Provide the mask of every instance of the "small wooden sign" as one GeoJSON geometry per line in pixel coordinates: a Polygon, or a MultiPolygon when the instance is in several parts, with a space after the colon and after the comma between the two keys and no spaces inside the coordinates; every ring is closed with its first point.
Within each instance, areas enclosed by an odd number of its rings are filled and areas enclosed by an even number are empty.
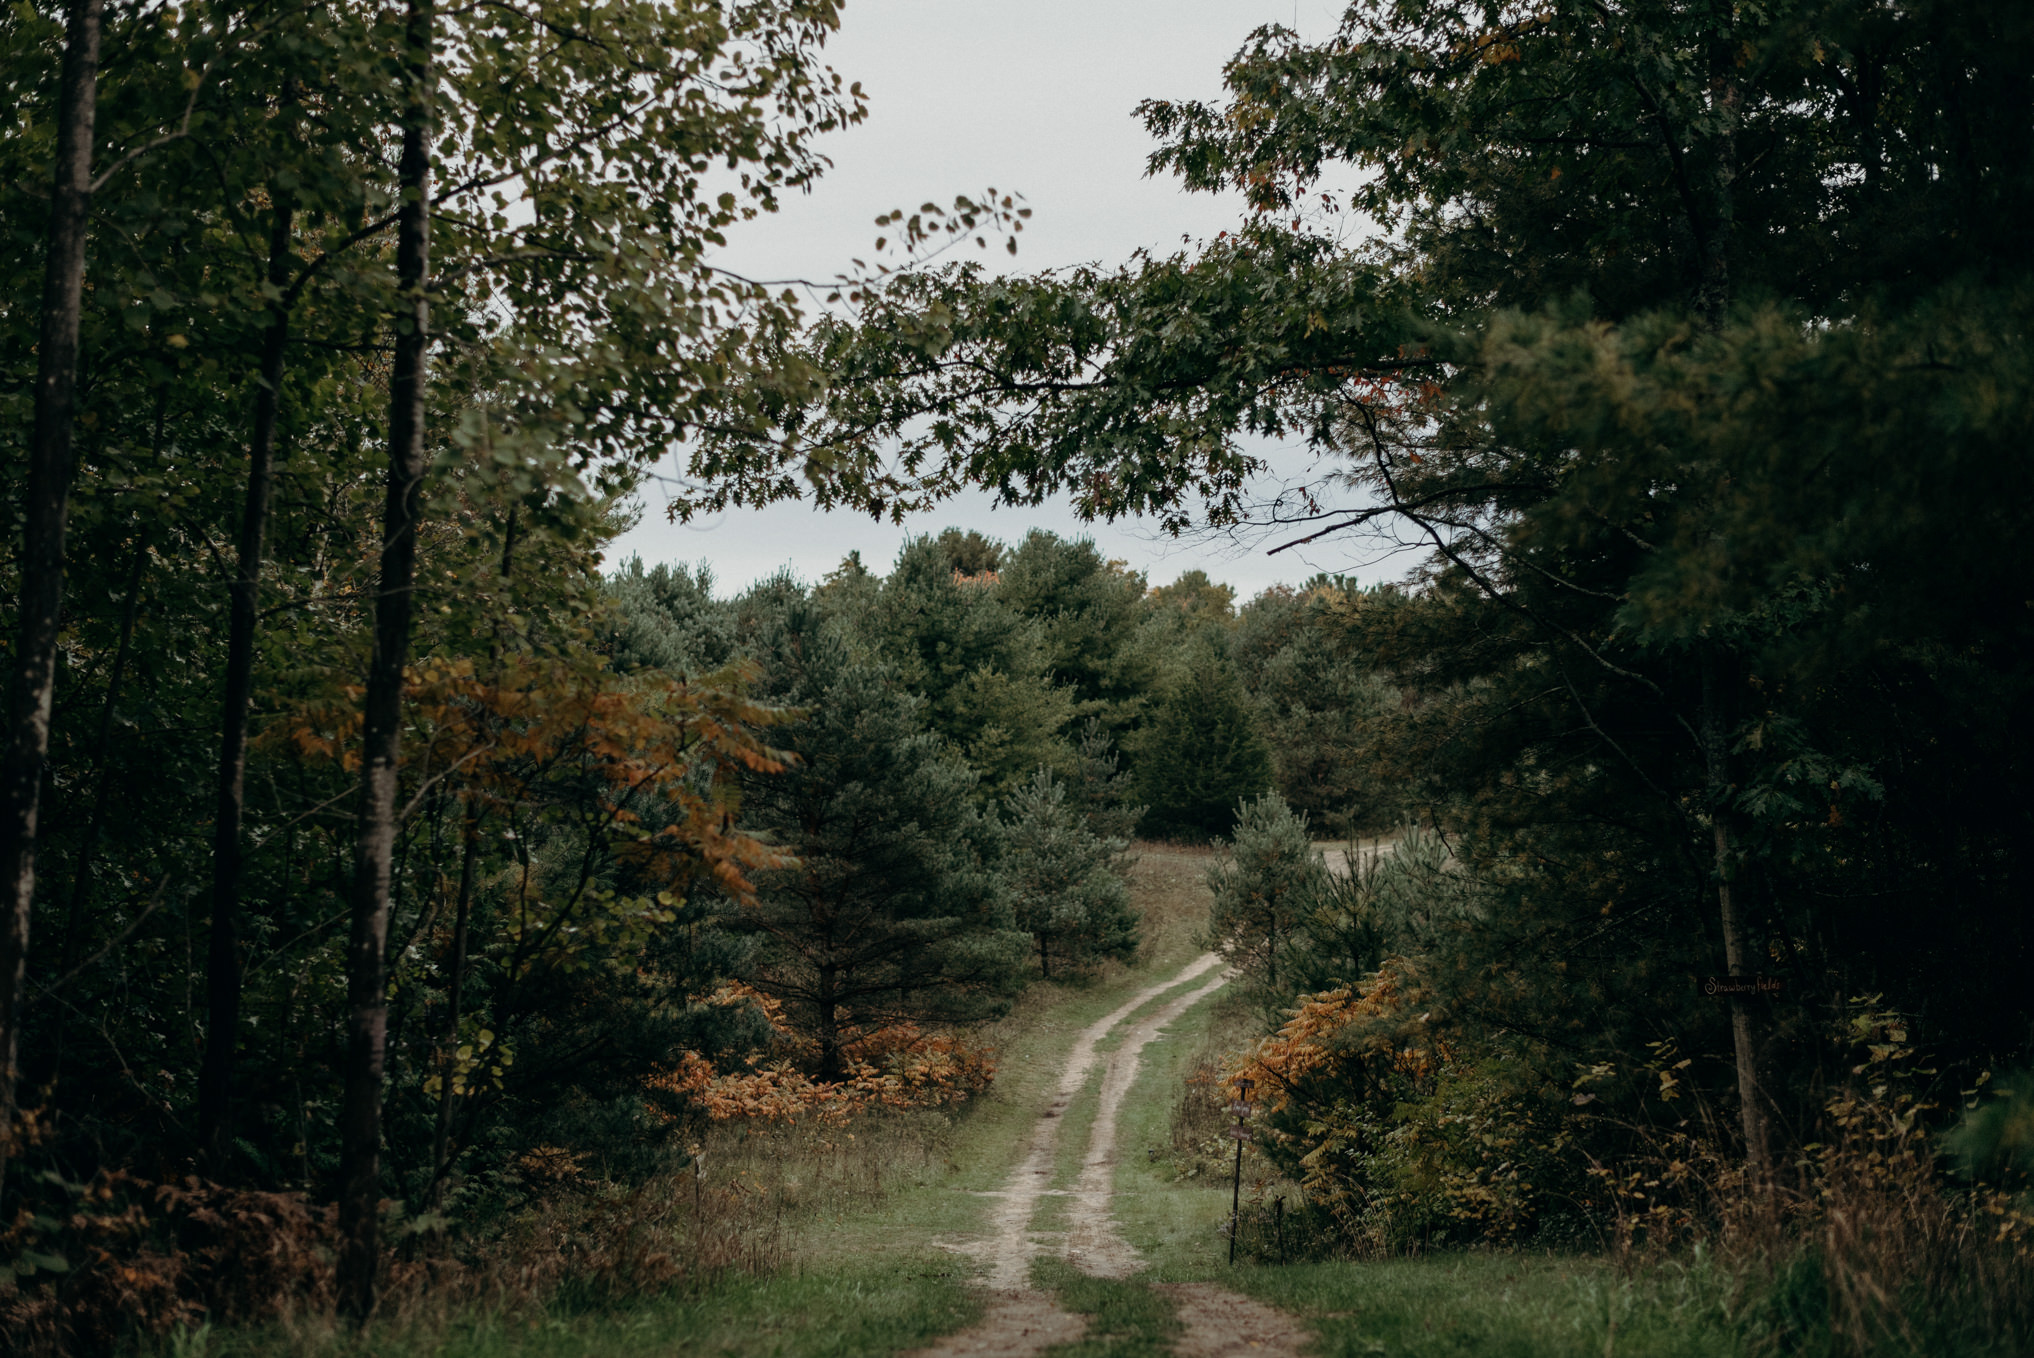
{"type": "Polygon", "coordinates": [[[1252,1131],[1249,1127],[1238,1125],[1229,1129],[1229,1137],[1239,1142],[1254,1142],[1254,1136],[1252,1131]]]}
{"type": "Polygon", "coordinates": [[[1702,990],[1705,995],[1716,997],[1741,997],[1760,996],[1776,999],[1783,991],[1783,977],[1763,975],[1741,975],[1713,976],[1704,979],[1702,990]]]}

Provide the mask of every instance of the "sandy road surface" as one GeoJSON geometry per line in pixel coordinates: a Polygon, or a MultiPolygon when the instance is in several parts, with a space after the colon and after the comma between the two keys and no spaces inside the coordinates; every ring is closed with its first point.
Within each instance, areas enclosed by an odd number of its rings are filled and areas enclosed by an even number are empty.
{"type": "MultiPolygon", "coordinates": [[[[1227,982],[1218,956],[1204,953],[1170,978],[1144,989],[1080,1033],[1070,1050],[1053,1098],[1033,1127],[1023,1155],[991,1213],[986,1237],[962,1247],[988,1265],[986,1284],[993,1292],[983,1322],[916,1353],[912,1358],[1024,1358],[1082,1337],[1086,1322],[1027,1284],[1031,1260],[1050,1247],[1029,1228],[1038,1203],[1049,1187],[1061,1122],[1098,1062],[1104,1065],[1098,1102],[1061,1252],[1077,1267],[1094,1276],[1124,1278],[1135,1272],[1142,1261],[1116,1229],[1111,1210],[1119,1112],[1138,1071],[1142,1050],[1185,1011],[1227,982]],[[1212,972],[1217,974],[1123,1028],[1121,1043],[1104,1057],[1096,1049],[1143,1005],[1212,972]]],[[[1302,1335],[1292,1321],[1255,1302],[1209,1284],[1168,1287],[1186,1331],[1176,1348],[1183,1358],[1228,1358],[1229,1354],[1284,1358],[1297,1354],[1302,1335]]]]}

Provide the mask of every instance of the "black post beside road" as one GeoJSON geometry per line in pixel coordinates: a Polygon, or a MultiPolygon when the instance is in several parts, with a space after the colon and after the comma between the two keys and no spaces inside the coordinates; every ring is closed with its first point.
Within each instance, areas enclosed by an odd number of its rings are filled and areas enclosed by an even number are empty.
{"type": "Polygon", "coordinates": [[[1249,1093],[1255,1082],[1247,1078],[1239,1078],[1235,1083],[1241,1097],[1231,1105],[1231,1111],[1237,1120],[1231,1131],[1236,1147],[1232,1188],[1232,1212],[1229,1235],[1229,1265],[1234,1266],[1236,1252],[1236,1242],[1240,1224],[1240,1168],[1244,1142],[1249,1139],[1250,1133],[1245,1121],[1249,1112],[1249,1093]]]}

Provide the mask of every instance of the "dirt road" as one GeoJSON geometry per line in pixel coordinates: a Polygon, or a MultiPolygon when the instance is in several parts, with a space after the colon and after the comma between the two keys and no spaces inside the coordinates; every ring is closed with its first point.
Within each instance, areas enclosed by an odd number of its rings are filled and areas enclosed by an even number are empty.
{"type": "MultiPolygon", "coordinates": [[[[1141,991],[1079,1034],[1070,1051],[1052,1100],[1036,1120],[1019,1163],[998,1198],[984,1238],[963,1246],[987,1265],[986,1285],[993,1294],[983,1322],[918,1353],[914,1358],[1023,1358],[1082,1336],[1086,1323],[1028,1284],[1031,1260],[1055,1247],[1072,1265],[1096,1277],[1128,1278],[1143,1261],[1116,1228],[1111,1208],[1119,1113],[1135,1079],[1143,1050],[1172,1022],[1228,981],[1218,956],[1202,954],[1171,977],[1141,991]],[[1102,1068],[1098,1101],[1064,1239],[1056,1245],[1030,1229],[1039,1202],[1050,1187],[1059,1132],[1066,1111],[1081,1094],[1098,1063],[1102,1068]],[[1131,1022],[1132,1014],[1177,988],[1174,997],[1131,1022]],[[1096,1049],[1120,1029],[1121,1042],[1104,1056],[1096,1049]]],[[[1185,1330],[1176,1350],[1187,1358],[1208,1358],[1245,1353],[1271,1358],[1297,1354],[1302,1335],[1289,1320],[1255,1302],[1209,1284],[1168,1287],[1185,1330]]]]}

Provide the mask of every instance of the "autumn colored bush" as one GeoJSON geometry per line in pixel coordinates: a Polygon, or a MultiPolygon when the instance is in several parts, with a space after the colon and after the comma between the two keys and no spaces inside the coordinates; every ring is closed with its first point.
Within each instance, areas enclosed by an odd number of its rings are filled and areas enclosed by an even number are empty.
{"type": "Polygon", "coordinates": [[[840,1081],[820,1081],[804,1071],[818,1056],[812,1040],[786,1024],[780,1003],[736,982],[722,988],[711,1002],[725,1004],[753,1002],[761,1009],[776,1039],[770,1052],[751,1055],[744,1068],[722,1072],[697,1052],[685,1052],[676,1065],[649,1078],[647,1088],[701,1108],[712,1121],[797,1124],[801,1119],[837,1127],[871,1108],[902,1110],[960,1103],[988,1089],[995,1075],[994,1050],[944,1030],[928,1031],[911,1022],[896,1022],[868,1029],[848,1028],[841,1043],[848,1075],[840,1081]]]}
{"type": "Polygon", "coordinates": [[[1996,1128],[2018,1114],[2017,1086],[1995,1101],[1968,1090],[1964,1132],[1944,1136],[1955,1115],[1933,1096],[1938,1073],[1920,1060],[1904,1019],[1869,996],[1846,1003],[1829,1050],[1849,1054],[1791,1162],[1756,1180],[1723,1129],[1732,1125],[1685,1079],[1692,1062],[1671,1039],[1658,1041],[1626,1069],[1598,1063],[1579,1070],[1569,1096],[1555,1100],[1490,1055],[1434,1030],[1432,1000],[1409,964],[1391,961],[1363,984],[1302,997],[1282,1028],[1217,1067],[1202,1065],[1190,1075],[1174,1117],[1175,1139],[1202,1128],[1241,1078],[1253,1079],[1264,1101],[1256,1148],[1301,1186],[1285,1242],[1370,1257],[1468,1241],[1605,1248],[1626,1273],[1700,1263],[1726,1280],[1723,1298],[1751,1353],[1851,1355],[2023,1352],[2034,1338],[2034,1201],[2012,1155],[1965,1156],[1966,1174],[1953,1176],[1946,1148],[2007,1140],[1996,1128]]]}
{"type": "Polygon", "coordinates": [[[313,1206],[303,1194],[237,1190],[191,1178],[155,1184],[121,1171],[109,1171],[81,1185],[46,1178],[35,1201],[23,1205],[0,1239],[0,1255],[16,1261],[0,1280],[0,1325],[11,1351],[26,1354],[101,1354],[202,1321],[243,1324],[272,1320],[290,1308],[329,1306],[332,1293],[333,1209],[313,1206]]]}

